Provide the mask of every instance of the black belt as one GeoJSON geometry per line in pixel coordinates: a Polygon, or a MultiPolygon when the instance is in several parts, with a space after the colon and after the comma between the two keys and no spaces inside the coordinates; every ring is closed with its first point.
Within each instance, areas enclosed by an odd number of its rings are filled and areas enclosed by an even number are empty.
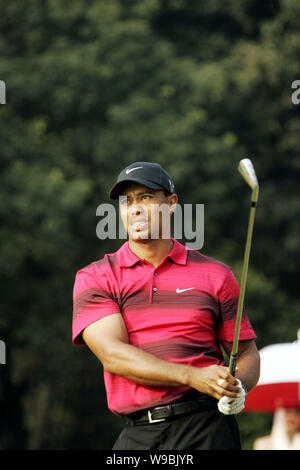
{"type": "Polygon", "coordinates": [[[174,403],[172,404],[158,406],[150,409],[139,412],[134,413],[125,417],[127,424],[131,426],[161,422],[180,416],[198,412],[202,411],[206,411],[213,410],[217,409],[217,400],[210,396],[203,396],[190,401],[174,403]]]}

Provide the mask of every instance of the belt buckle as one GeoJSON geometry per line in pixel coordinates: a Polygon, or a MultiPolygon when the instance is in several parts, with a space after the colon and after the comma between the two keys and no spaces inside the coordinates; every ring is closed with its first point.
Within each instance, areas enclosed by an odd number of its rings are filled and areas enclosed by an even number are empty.
{"type": "Polygon", "coordinates": [[[147,413],[148,415],[149,423],[153,423],[166,421],[166,418],[156,419],[152,419],[151,412],[149,409],[147,413]]]}

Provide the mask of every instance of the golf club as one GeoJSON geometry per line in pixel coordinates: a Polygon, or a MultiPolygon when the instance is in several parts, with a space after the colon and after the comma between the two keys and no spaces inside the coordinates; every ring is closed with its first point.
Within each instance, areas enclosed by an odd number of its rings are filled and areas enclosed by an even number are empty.
{"type": "Polygon", "coordinates": [[[246,283],[247,279],[249,260],[251,245],[253,229],[255,214],[259,191],[259,186],[253,165],[250,159],[247,158],[240,161],[238,166],[238,170],[252,190],[251,201],[251,205],[245,249],[242,270],[240,286],[240,291],[237,310],[233,345],[230,357],[229,368],[230,374],[234,376],[235,372],[238,353],[238,348],[240,328],[241,321],[244,303],[246,283]]]}

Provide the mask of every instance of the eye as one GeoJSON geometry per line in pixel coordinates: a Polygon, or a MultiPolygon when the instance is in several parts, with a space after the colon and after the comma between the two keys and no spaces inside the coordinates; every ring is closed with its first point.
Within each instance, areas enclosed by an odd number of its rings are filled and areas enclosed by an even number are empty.
{"type": "Polygon", "coordinates": [[[119,201],[122,206],[128,205],[129,201],[129,200],[125,195],[124,197],[120,197],[119,201]]]}
{"type": "Polygon", "coordinates": [[[149,199],[153,197],[150,195],[143,195],[143,199],[147,198],[146,199],[148,198],[149,199]]]}

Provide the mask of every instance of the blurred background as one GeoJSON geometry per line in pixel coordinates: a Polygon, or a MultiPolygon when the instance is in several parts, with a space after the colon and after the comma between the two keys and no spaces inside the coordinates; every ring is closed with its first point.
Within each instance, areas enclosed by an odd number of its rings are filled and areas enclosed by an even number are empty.
{"type": "MultiPolygon", "coordinates": [[[[0,365],[0,449],[110,449],[124,423],[107,410],[102,367],[86,347],[76,347],[71,344],[72,292],[76,270],[116,250],[125,240],[99,240],[96,235],[96,207],[108,201],[108,192],[122,167],[139,160],[159,162],[173,176],[180,203],[205,204],[205,237],[202,252],[231,265],[239,280],[250,206],[250,191],[236,169],[240,158],[251,158],[260,181],[260,197],[256,216],[245,303],[249,318],[256,331],[258,349],[273,343],[295,341],[300,323],[299,269],[300,263],[299,241],[300,107],[292,102],[292,82],[300,78],[300,3],[296,0],[228,0],[193,1],[189,0],[9,0],[0,0],[0,79],[6,83],[6,104],[0,106],[0,218],[1,307],[0,320],[0,338],[6,344],[6,364],[0,365]]],[[[244,412],[238,415],[243,449],[251,449],[256,438],[270,432],[272,413],[244,412]]]]}

